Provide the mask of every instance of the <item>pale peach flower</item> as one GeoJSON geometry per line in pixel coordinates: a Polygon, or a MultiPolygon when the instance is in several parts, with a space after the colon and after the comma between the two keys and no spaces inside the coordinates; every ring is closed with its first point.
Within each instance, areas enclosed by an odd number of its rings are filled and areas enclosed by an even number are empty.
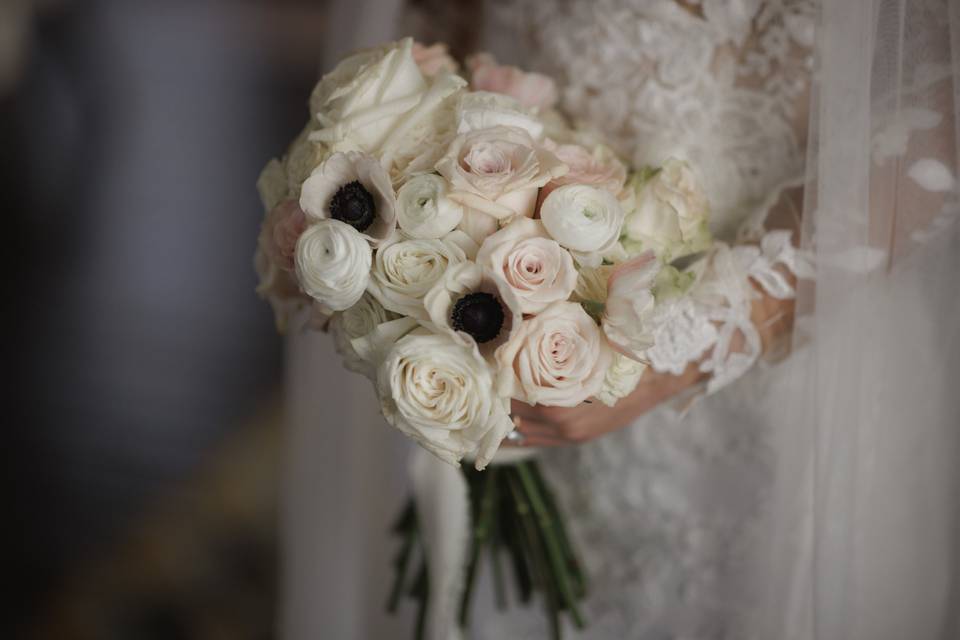
{"type": "Polygon", "coordinates": [[[306,217],[296,200],[291,199],[282,201],[267,214],[261,230],[263,247],[272,262],[285,271],[290,272],[294,271],[294,258],[297,240],[306,228],[306,217]]]}
{"type": "Polygon", "coordinates": [[[411,51],[414,61],[425,76],[431,77],[436,75],[441,72],[455,73],[458,68],[457,62],[449,55],[448,46],[444,43],[437,43],[428,46],[418,42],[414,42],[411,51]]]}
{"type": "Polygon", "coordinates": [[[514,66],[498,64],[490,53],[479,53],[467,59],[467,65],[471,73],[471,85],[474,90],[486,91],[503,94],[513,97],[525,107],[539,109],[549,109],[557,103],[558,95],[556,85],[552,79],[542,74],[524,71],[514,66]]]}
{"type": "Polygon", "coordinates": [[[555,154],[559,159],[569,167],[568,173],[548,183],[540,192],[541,203],[556,187],[571,184],[582,184],[596,187],[608,191],[615,196],[619,196],[626,182],[627,172],[625,165],[607,148],[600,146],[593,151],[577,144],[557,144],[549,139],[544,142],[544,147],[555,154]]]}

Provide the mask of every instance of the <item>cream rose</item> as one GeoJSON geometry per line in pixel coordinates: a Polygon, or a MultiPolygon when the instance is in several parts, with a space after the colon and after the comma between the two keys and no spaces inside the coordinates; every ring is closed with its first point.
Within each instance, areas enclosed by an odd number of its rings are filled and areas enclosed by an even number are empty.
{"type": "Polygon", "coordinates": [[[501,220],[516,216],[532,217],[536,203],[539,188],[551,180],[564,174],[567,168],[552,154],[539,147],[525,130],[512,127],[498,127],[462,134],[455,139],[446,155],[437,164],[436,168],[451,184],[452,189],[449,197],[465,206],[501,220]]]}
{"type": "Polygon", "coordinates": [[[493,277],[493,273],[473,262],[465,261],[449,267],[443,276],[425,296],[424,302],[429,318],[428,326],[435,331],[447,334],[466,345],[476,344],[485,357],[491,358],[494,351],[514,333],[522,321],[522,311],[513,291],[503,282],[493,277]]]}
{"type": "Polygon", "coordinates": [[[639,176],[632,184],[635,198],[633,206],[624,223],[625,246],[634,253],[651,249],[665,262],[706,249],[709,245],[711,238],[708,225],[709,211],[708,201],[690,167],[684,162],[671,158],[651,176],[639,176]]]}
{"type": "Polygon", "coordinates": [[[467,259],[464,250],[455,242],[438,239],[411,239],[400,236],[380,247],[376,253],[369,283],[369,290],[385,308],[393,312],[427,321],[428,315],[423,303],[424,296],[438,282],[449,267],[467,259]]]}
{"type": "Polygon", "coordinates": [[[573,407],[601,391],[607,370],[612,360],[613,353],[596,324],[578,303],[560,302],[551,305],[538,315],[524,321],[515,335],[496,352],[496,360],[499,368],[498,379],[500,393],[532,404],[573,407]]]}
{"type": "Polygon", "coordinates": [[[483,469],[493,458],[502,440],[513,428],[509,413],[509,400],[494,395],[494,380],[491,370],[475,346],[467,346],[446,335],[411,333],[399,339],[378,368],[377,389],[383,414],[388,422],[442,460],[458,467],[464,456],[476,456],[476,469],[483,469]]]}
{"type": "Polygon", "coordinates": [[[463,218],[463,206],[448,198],[448,186],[444,179],[434,174],[424,174],[413,177],[401,187],[397,195],[398,204],[397,217],[399,227],[411,237],[424,239],[441,238],[457,227],[463,218]]]}
{"type": "Polygon", "coordinates": [[[540,210],[540,216],[548,233],[563,246],[571,250],[582,265],[594,267],[600,265],[603,254],[612,250],[618,242],[624,218],[623,211],[617,198],[608,191],[585,185],[566,185],[556,189],[544,200],[540,210]]]}
{"type": "Polygon", "coordinates": [[[349,308],[361,298],[369,280],[372,257],[370,246],[361,234],[351,226],[337,220],[328,219],[312,224],[301,234],[296,244],[295,267],[297,278],[304,292],[330,311],[339,311],[349,308]]]}
{"type": "Polygon", "coordinates": [[[323,127],[311,137],[328,144],[334,144],[348,138],[364,151],[371,152],[377,149],[401,118],[418,104],[428,85],[412,55],[413,39],[407,38],[378,48],[365,50],[344,59],[329,73],[323,76],[313,91],[310,100],[311,111],[323,127]]]}
{"type": "Polygon", "coordinates": [[[471,74],[471,87],[476,90],[492,92],[507,95],[515,99],[524,107],[535,109],[548,109],[555,105],[558,99],[558,93],[554,81],[547,76],[532,72],[525,72],[517,67],[498,64],[490,53],[479,53],[467,59],[467,66],[471,74]]]}
{"type": "Polygon", "coordinates": [[[345,310],[333,314],[329,322],[329,329],[333,337],[336,349],[343,359],[344,366],[349,370],[359,373],[371,378],[375,378],[375,367],[360,357],[353,346],[353,341],[371,333],[380,325],[394,319],[395,315],[388,311],[369,293],[364,293],[357,303],[345,310]]]}
{"type": "Polygon", "coordinates": [[[504,95],[481,91],[465,92],[459,95],[456,110],[457,133],[461,134],[473,131],[477,131],[499,126],[515,127],[525,130],[535,140],[540,140],[544,131],[544,123],[537,117],[530,114],[514,99],[504,95]]]}
{"type": "Polygon", "coordinates": [[[577,284],[577,272],[570,254],[548,235],[540,221],[524,218],[518,218],[483,242],[477,256],[477,262],[489,270],[510,287],[519,302],[522,312],[527,314],[538,313],[552,303],[567,300],[577,284]]]}
{"type": "Polygon", "coordinates": [[[426,79],[413,56],[413,39],[407,38],[386,46],[361,52],[342,61],[333,71],[322,78],[311,95],[310,107],[321,127],[309,135],[312,141],[321,142],[335,150],[358,150],[380,157],[386,167],[393,168],[396,160],[402,157],[404,163],[412,162],[417,147],[432,147],[433,137],[439,134],[442,122],[453,123],[452,104],[446,103],[466,86],[466,81],[454,74],[440,73],[430,80],[426,79]],[[437,117],[445,108],[449,118],[437,117]]]}
{"type": "Polygon", "coordinates": [[[652,252],[647,252],[637,258],[619,265],[612,271],[608,281],[606,302],[602,322],[603,330],[612,347],[624,356],[643,362],[646,358],[646,351],[655,344],[651,322],[655,306],[655,298],[652,290],[661,266],[652,252]]]}
{"type": "Polygon", "coordinates": [[[392,236],[396,227],[396,200],[388,174],[374,157],[357,152],[333,153],[318,167],[303,184],[300,197],[300,206],[311,221],[334,219],[350,225],[376,246],[392,236]]]}
{"type": "Polygon", "coordinates": [[[605,375],[603,387],[596,397],[606,405],[612,407],[616,404],[618,400],[631,394],[636,388],[646,368],[645,364],[638,362],[619,353],[616,353],[610,366],[605,375]]]}

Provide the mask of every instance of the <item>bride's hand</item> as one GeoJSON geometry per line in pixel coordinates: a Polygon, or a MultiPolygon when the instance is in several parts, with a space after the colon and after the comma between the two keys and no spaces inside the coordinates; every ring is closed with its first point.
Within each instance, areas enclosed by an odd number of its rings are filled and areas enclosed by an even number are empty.
{"type": "MultiPolygon", "coordinates": [[[[638,417],[661,402],[693,384],[703,375],[693,363],[681,376],[657,373],[648,369],[633,393],[617,402],[614,407],[609,407],[595,400],[570,408],[530,405],[515,400],[512,405],[512,414],[518,430],[523,436],[522,445],[529,447],[556,446],[586,442],[629,425],[638,417]]],[[[503,444],[513,444],[507,439],[503,444]]]]}
{"type": "MultiPolygon", "coordinates": [[[[586,442],[629,425],[639,416],[705,378],[696,363],[691,363],[682,375],[678,376],[646,370],[633,394],[621,399],[613,408],[594,400],[571,408],[531,405],[516,401],[512,403],[512,415],[523,438],[521,442],[504,441],[504,445],[533,447],[558,446],[586,442]]],[[[793,300],[780,300],[764,295],[753,303],[752,319],[760,334],[764,352],[770,351],[781,337],[789,334],[792,327],[793,300]]],[[[735,336],[733,350],[739,350],[739,336],[735,336]]]]}

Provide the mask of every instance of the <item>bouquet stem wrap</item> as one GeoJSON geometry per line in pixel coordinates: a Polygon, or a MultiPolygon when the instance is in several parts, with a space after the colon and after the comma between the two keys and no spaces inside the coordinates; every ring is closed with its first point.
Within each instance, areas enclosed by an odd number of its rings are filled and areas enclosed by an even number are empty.
{"type": "Polygon", "coordinates": [[[469,468],[458,470],[440,461],[424,451],[418,449],[409,464],[414,495],[404,509],[393,530],[403,540],[396,561],[396,579],[387,608],[394,611],[405,592],[420,604],[415,633],[417,640],[462,640],[469,621],[472,595],[481,562],[489,560],[497,607],[503,609],[508,605],[504,561],[508,560],[516,581],[516,592],[521,602],[527,604],[537,592],[546,606],[552,638],[561,638],[560,614],[565,611],[578,629],[585,625],[578,603],[586,594],[585,578],[565,528],[562,517],[534,458],[494,465],[482,473],[469,468]],[[419,552],[422,556],[416,569],[414,561],[419,552]]]}

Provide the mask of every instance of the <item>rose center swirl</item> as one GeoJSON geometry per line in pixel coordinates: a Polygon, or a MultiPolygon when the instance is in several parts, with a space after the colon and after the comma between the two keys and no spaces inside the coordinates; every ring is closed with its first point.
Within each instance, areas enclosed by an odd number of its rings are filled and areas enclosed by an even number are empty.
{"type": "Polygon", "coordinates": [[[371,226],[376,216],[376,206],[373,196],[360,182],[355,180],[340,187],[331,199],[329,208],[332,218],[343,222],[353,227],[358,231],[363,232],[371,226]]]}
{"type": "Polygon", "coordinates": [[[454,305],[451,315],[451,326],[458,331],[463,331],[470,335],[478,343],[485,343],[495,338],[499,333],[503,325],[505,318],[504,310],[499,300],[493,294],[482,292],[474,292],[461,297],[454,305]]]}

